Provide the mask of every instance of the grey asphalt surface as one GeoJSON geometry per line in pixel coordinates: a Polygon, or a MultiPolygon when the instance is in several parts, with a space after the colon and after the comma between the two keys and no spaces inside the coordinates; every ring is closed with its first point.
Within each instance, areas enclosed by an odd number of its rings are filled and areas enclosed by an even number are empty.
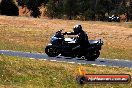
{"type": "Polygon", "coordinates": [[[64,62],[73,63],[86,64],[90,64],[100,66],[110,66],[125,67],[132,68],[132,61],[126,60],[113,59],[99,58],[95,61],[87,61],[80,58],[73,58],[60,56],[54,57],[48,57],[46,54],[36,53],[23,52],[17,51],[4,50],[0,50],[0,54],[12,56],[24,57],[29,58],[33,58],[43,60],[57,61],[64,62]]]}

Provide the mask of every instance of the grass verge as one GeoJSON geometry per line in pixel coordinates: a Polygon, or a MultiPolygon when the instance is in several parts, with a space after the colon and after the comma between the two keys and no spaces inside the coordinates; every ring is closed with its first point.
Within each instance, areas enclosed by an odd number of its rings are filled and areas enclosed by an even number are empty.
{"type": "MultiPolygon", "coordinates": [[[[0,87],[3,88],[7,87],[8,88],[103,88],[101,87],[106,88],[128,88],[132,87],[132,82],[128,84],[86,84],[82,86],[82,85],[77,84],[75,79],[79,65],[77,64],[60,63],[47,61],[41,61],[36,59],[32,60],[31,59],[14,57],[2,55],[0,55],[0,87]]],[[[83,65],[84,67],[88,73],[89,74],[126,74],[130,74],[132,77],[132,69],[126,68],[107,67],[87,65],[83,65]]]]}

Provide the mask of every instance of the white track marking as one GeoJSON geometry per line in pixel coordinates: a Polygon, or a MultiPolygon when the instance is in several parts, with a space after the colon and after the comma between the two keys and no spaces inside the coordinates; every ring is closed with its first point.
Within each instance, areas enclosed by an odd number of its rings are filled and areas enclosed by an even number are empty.
{"type": "Polygon", "coordinates": [[[130,62],[130,60],[125,60],[126,62],[130,62]]]}
{"type": "Polygon", "coordinates": [[[113,59],[118,61],[120,59],[113,59]]]}
{"type": "Polygon", "coordinates": [[[28,58],[31,59],[36,59],[34,58],[28,58]]]}
{"type": "Polygon", "coordinates": [[[55,62],[58,60],[51,60],[49,61],[55,62]]]}
{"type": "Polygon", "coordinates": [[[67,62],[65,61],[58,61],[56,62],[62,63],[63,62],[67,62]]]}
{"type": "Polygon", "coordinates": [[[66,63],[74,64],[76,62],[68,62],[66,63]]]}
{"type": "Polygon", "coordinates": [[[76,63],[80,65],[82,64],[80,63],[76,63]]]}
{"type": "Polygon", "coordinates": [[[90,64],[94,66],[98,64],[90,64]]]}
{"type": "Polygon", "coordinates": [[[40,59],[38,60],[44,61],[48,60],[46,59],[40,59]]]}

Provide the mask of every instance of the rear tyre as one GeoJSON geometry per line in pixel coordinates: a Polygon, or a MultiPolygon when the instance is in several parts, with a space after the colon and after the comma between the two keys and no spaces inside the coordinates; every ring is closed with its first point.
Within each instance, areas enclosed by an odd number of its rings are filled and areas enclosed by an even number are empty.
{"type": "Polygon", "coordinates": [[[58,50],[57,49],[57,48],[51,46],[47,46],[45,49],[45,52],[48,56],[53,57],[60,55],[59,54],[58,50]]]}
{"type": "Polygon", "coordinates": [[[94,51],[94,53],[87,53],[89,54],[85,55],[85,59],[88,61],[94,61],[99,57],[100,53],[99,51],[94,51]]]}

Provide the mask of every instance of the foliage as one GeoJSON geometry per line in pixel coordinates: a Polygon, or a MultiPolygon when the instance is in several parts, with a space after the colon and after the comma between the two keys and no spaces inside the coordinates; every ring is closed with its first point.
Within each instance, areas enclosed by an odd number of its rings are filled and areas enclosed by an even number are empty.
{"type": "MultiPolygon", "coordinates": [[[[123,14],[127,12],[127,15],[131,15],[132,13],[131,11],[132,5],[131,3],[129,7],[126,6],[127,1],[125,0],[16,0],[18,1],[18,5],[22,6],[26,5],[29,10],[31,11],[31,16],[35,17],[39,17],[40,15],[41,14],[39,10],[40,10],[39,7],[42,6],[46,7],[46,15],[51,18],[63,18],[65,15],[67,19],[76,19],[78,16],[82,18],[80,19],[84,18],[84,20],[106,20],[105,18],[105,14],[108,14],[108,16],[113,14],[120,15],[118,14],[123,14]]],[[[5,14],[10,15],[12,11],[8,9],[10,6],[10,9],[15,10],[12,12],[18,12],[16,8],[17,7],[11,7],[14,6],[16,4],[13,4],[12,0],[2,0],[2,3],[12,2],[12,6],[6,5],[4,7],[3,3],[2,5],[4,9],[0,9],[1,13],[1,14],[5,14]]]]}
{"type": "Polygon", "coordinates": [[[95,12],[93,10],[89,9],[87,10],[83,13],[83,15],[85,18],[85,20],[93,20],[95,17],[95,12]]]}
{"type": "Polygon", "coordinates": [[[18,8],[14,2],[13,0],[2,0],[0,4],[0,14],[5,15],[11,16],[15,16],[19,15],[18,8]]]}
{"type": "Polygon", "coordinates": [[[130,19],[132,19],[132,0],[130,3],[129,11],[130,19]]]}
{"type": "Polygon", "coordinates": [[[49,0],[49,1],[46,6],[47,6],[47,13],[46,11],[47,16],[51,17],[52,18],[57,18],[55,17],[60,18],[63,13],[63,5],[62,0],[49,0]]]}
{"type": "Polygon", "coordinates": [[[77,16],[80,16],[85,18],[85,20],[94,20],[98,18],[100,19],[98,20],[106,20],[104,19],[105,17],[106,12],[109,15],[110,12],[115,9],[116,3],[115,5],[114,0],[73,0],[75,1],[71,0],[49,0],[49,2],[47,4],[47,14],[48,12],[47,16],[52,17],[58,18],[61,14],[61,18],[64,15],[66,15],[68,19],[76,19],[77,16]]]}

